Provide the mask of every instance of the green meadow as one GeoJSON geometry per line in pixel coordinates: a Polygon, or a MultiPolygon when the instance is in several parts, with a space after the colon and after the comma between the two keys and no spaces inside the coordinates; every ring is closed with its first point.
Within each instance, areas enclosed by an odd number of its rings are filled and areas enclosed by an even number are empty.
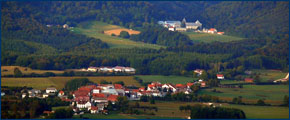
{"type": "Polygon", "coordinates": [[[164,46],[162,46],[153,44],[149,44],[141,42],[137,42],[115,36],[107,35],[103,33],[103,32],[107,30],[111,30],[124,28],[116,25],[112,25],[98,21],[91,21],[89,22],[85,22],[78,25],[78,27],[72,28],[70,30],[76,33],[83,34],[89,37],[92,37],[100,39],[105,42],[108,43],[111,48],[131,48],[135,47],[146,48],[158,49],[162,47],[164,46]]]}
{"type": "Polygon", "coordinates": [[[222,42],[228,42],[233,41],[242,40],[243,38],[233,36],[223,35],[214,34],[204,33],[188,32],[182,32],[187,35],[188,35],[191,40],[195,42],[203,42],[208,43],[217,41],[222,42]]]}

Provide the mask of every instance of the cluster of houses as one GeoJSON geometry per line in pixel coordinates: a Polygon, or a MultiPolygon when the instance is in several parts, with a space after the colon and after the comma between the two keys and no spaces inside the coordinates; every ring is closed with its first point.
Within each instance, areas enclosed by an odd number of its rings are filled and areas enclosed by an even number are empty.
{"type": "MultiPolygon", "coordinates": [[[[45,98],[46,98],[50,96],[55,96],[57,94],[58,90],[55,88],[47,88],[43,93],[41,90],[35,89],[27,90],[27,92],[25,92],[25,90],[20,91],[22,92],[22,98],[28,97],[32,98],[30,97],[45,98]]],[[[58,95],[60,96],[64,95],[64,92],[63,91],[59,91],[58,95]]]]}
{"type": "Polygon", "coordinates": [[[203,29],[202,31],[198,31],[196,32],[206,33],[215,34],[222,35],[225,33],[223,32],[218,32],[217,29],[213,28],[208,29],[204,28],[203,29]]]}
{"type": "Polygon", "coordinates": [[[164,84],[162,84],[159,82],[151,82],[153,83],[147,85],[147,87],[142,87],[138,89],[130,89],[125,87],[120,84],[109,84],[89,85],[80,87],[80,88],[72,93],[73,94],[73,98],[71,104],[75,113],[80,113],[85,110],[90,112],[91,114],[98,113],[106,113],[105,107],[107,106],[109,101],[113,102],[112,103],[112,104],[116,104],[118,96],[125,96],[130,100],[140,100],[141,96],[145,96],[164,97],[169,91],[173,94],[182,92],[186,94],[189,94],[193,91],[189,88],[195,84],[201,84],[201,87],[205,87],[206,83],[203,81],[198,81],[198,82],[183,84],[176,84],[176,85],[168,83],[164,84]]]}
{"type": "Polygon", "coordinates": [[[186,22],[186,20],[184,17],[182,21],[158,21],[158,24],[166,28],[168,28],[169,31],[177,31],[179,32],[192,31],[204,33],[208,33],[222,35],[225,33],[223,32],[219,32],[214,28],[207,29],[205,28],[202,29],[202,23],[199,22],[199,20],[196,20],[196,22],[186,22]]]}
{"type": "Polygon", "coordinates": [[[179,21],[158,21],[158,24],[164,26],[162,27],[168,28],[169,31],[180,31],[180,32],[192,30],[197,30],[202,28],[202,22],[201,24],[198,20],[195,22],[186,22],[186,21],[185,17],[181,22],[179,21]]]}
{"type": "Polygon", "coordinates": [[[112,72],[110,73],[115,72],[120,72],[129,73],[133,73],[133,75],[136,71],[135,69],[131,67],[116,66],[114,67],[90,67],[86,69],[82,69],[81,71],[97,72],[112,72]]]}
{"type": "MultiPolygon", "coordinates": [[[[74,27],[69,27],[69,25],[68,24],[64,24],[63,26],[62,24],[62,28],[67,29],[72,28],[74,27]]],[[[52,27],[54,25],[49,24],[45,25],[48,27],[52,27]]],[[[56,25],[57,27],[61,27],[61,25],[56,25]]]]}

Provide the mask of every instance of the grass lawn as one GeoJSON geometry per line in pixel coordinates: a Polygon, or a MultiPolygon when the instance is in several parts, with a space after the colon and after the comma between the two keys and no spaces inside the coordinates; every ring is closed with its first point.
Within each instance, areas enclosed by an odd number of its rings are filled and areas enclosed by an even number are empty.
{"type": "Polygon", "coordinates": [[[157,81],[163,84],[166,83],[178,84],[177,83],[185,84],[189,82],[191,82],[195,79],[194,78],[181,76],[171,76],[155,75],[136,75],[136,77],[138,77],[142,79],[144,83],[145,82],[148,82],[157,81]]]}
{"type": "Polygon", "coordinates": [[[134,85],[140,87],[140,84],[135,80],[134,80],[132,76],[107,76],[105,77],[52,77],[34,78],[2,78],[1,81],[1,86],[25,86],[43,90],[49,87],[53,86],[57,88],[57,89],[61,89],[65,87],[66,82],[75,78],[87,78],[91,81],[95,82],[96,83],[100,83],[101,80],[105,80],[109,82],[112,82],[123,81],[127,87],[129,85],[134,85]]]}
{"type": "Polygon", "coordinates": [[[243,38],[231,36],[226,35],[222,35],[212,34],[204,33],[188,32],[184,32],[184,34],[188,35],[190,39],[194,41],[195,42],[204,42],[208,43],[216,41],[223,42],[228,42],[233,41],[242,40],[243,38]]]}
{"type": "MultiPolygon", "coordinates": [[[[260,106],[240,105],[235,105],[222,103],[222,107],[236,108],[239,109],[243,110],[245,113],[247,118],[249,119],[260,118],[258,119],[265,118],[289,118],[289,110],[287,107],[283,107],[265,106],[260,106]]],[[[188,116],[190,116],[190,112],[182,111],[179,110],[179,106],[184,106],[189,105],[193,106],[195,104],[201,104],[197,102],[179,102],[173,101],[175,102],[156,101],[156,103],[155,104],[151,104],[148,102],[140,102],[138,103],[142,106],[154,106],[158,107],[158,112],[155,112],[155,110],[151,110],[157,115],[154,116],[160,116],[175,117],[179,117],[184,119],[188,116]]],[[[133,105],[136,103],[134,102],[130,102],[131,105],[133,105]]]]}
{"type": "Polygon", "coordinates": [[[141,42],[137,42],[115,36],[107,35],[101,32],[103,31],[110,30],[119,29],[124,28],[119,26],[107,24],[99,21],[89,21],[91,22],[86,22],[82,23],[76,27],[71,29],[71,31],[81,34],[87,35],[87,36],[91,37],[98,38],[107,43],[108,43],[111,48],[129,48],[138,47],[147,48],[158,49],[162,47],[164,46],[162,46],[153,44],[149,44],[141,42]]]}
{"type": "Polygon", "coordinates": [[[265,106],[252,106],[246,105],[248,106],[242,105],[235,105],[229,104],[231,105],[226,105],[223,107],[236,108],[243,110],[245,113],[247,118],[254,119],[288,119],[289,117],[289,108],[287,107],[283,107],[265,106]]]}
{"type": "Polygon", "coordinates": [[[246,102],[257,103],[255,102],[259,99],[266,99],[265,103],[277,104],[281,104],[285,95],[289,95],[289,85],[243,85],[243,88],[213,88],[219,91],[223,92],[221,93],[212,92],[212,89],[204,89],[199,92],[199,94],[207,94],[215,96],[228,98],[228,100],[232,100],[232,98],[240,96],[242,96],[244,101],[246,102]]]}
{"type": "Polygon", "coordinates": [[[284,73],[280,71],[276,70],[252,70],[253,72],[259,74],[260,72],[260,77],[262,82],[268,82],[270,80],[275,80],[280,79],[286,77],[287,73],[284,73]]]}
{"type": "Polygon", "coordinates": [[[59,74],[64,72],[65,71],[51,70],[37,70],[26,67],[16,66],[1,66],[1,73],[2,77],[4,75],[13,75],[14,73],[14,68],[16,68],[16,67],[20,69],[23,74],[28,74],[33,73],[42,74],[46,72],[52,72],[56,74],[59,74]],[[4,69],[8,71],[3,71],[4,69]],[[27,69],[26,71],[24,70],[27,69]]]}

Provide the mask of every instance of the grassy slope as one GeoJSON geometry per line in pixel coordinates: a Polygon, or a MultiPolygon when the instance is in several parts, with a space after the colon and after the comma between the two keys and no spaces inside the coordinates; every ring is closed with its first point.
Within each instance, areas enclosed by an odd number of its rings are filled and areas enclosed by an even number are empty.
{"type": "Polygon", "coordinates": [[[107,43],[108,43],[111,48],[130,48],[134,47],[149,48],[158,49],[162,46],[159,45],[149,44],[141,42],[137,42],[115,36],[113,36],[107,35],[102,33],[102,31],[109,30],[118,29],[123,27],[112,25],[97,21],[92,21],[94,22],[87,22],[81,23],[78,27],[74,28],[71,29],[71,31],[81,34],[87,35],[87,36],[91,37],[98,38],[107,43]]]}
{"type": "Polygon", "coordinates": [[[226,42],[233,41],[242,40],[243,38],[236,37],[232,36],[224,35],[211,34],[205,33],[187,32],[184,32],[184,34],[188,35],[192,41],[193,40],[195,42],[204,42],[208,43],[216,41],[222,42],[226,42]]]}
{"type": "Polygon", "coordinates": [[[272,70],[253,70],[253,72],[258,73],[260,73],[260,77],[262,82],[268,82],[268,80],[275,80],[280,79],[286,77],[287,73],[284,73],[280,71],[272,70]]]}
{"type": "Polygon", "coordinates": [[[112,83],[119,81],[124,81],[124,82],[126,86],[130,85],[134,85],[140,87],[140,84],[135,80],[134,80],[132,76],[112,76],[114,77],[109,76],[107,77],[53,77],[35,78],[2,78],[1,81],[1,86],[27,86],[32,87],[38,89],[42,89],[42,90],[52,86],[56,87],[57,89],[61,89],[65,86],[66,82],[75,78],[87,78],[91,81],[95,82],[96,83],[100,83],[101,80],[105,80],[109,82],[114,82],[112,83]]]}
{"type": "Polygon", "coordinates": [[[176,76],[170,76],[154,75],[138,75],[136,76],[140,78],[144,81],[142,82],[147,82],[156,81],[160,82],[164,84],[165,83],[170,83],[175,84],[180,83],[184,84],[188,82],[192,82],[193,80],[194,79],[190,77],[176,76]]]}

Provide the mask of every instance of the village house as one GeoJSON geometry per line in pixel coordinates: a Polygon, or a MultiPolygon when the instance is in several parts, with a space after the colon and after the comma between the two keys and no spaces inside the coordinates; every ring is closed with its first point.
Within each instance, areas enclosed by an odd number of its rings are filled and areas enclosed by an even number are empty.
{"type": "Polygon", "coordinates": [[[211,33],[212,34],[217,33],[217,30],[214,28],[210,28],[207,32],[207,33],[211,33]]]}
{"type": "Polygon", "coordinates": [[[46,91],[46,93],[56,93],[57,91],[57,89],[55,88],[47,88],[46,91]]]}
{"type": "Polygon", "coordinates": [[[193,71],[198,74],[199,77],[203,72],[203,70],[201,69],[197,69],[193,71]]]}
{"type": "Polygon", "coordinates": [[[97,72],[98,70],[98,68],[96,67],[90,67],[86,70],[92,72],[97,72]]]}
{"type": "Polygon", "coordinates": [[[64,96],[64,91],[60,90],[62,91],[59,91],[58,95],[59,97],[64,96]]]}
{"type": "Polygon", "coordinates": [[[223,35],[225,33],[223,32],[217,32],[218,35],[223,35]]]}
{"type": "Polygon", "coordinates": [[[252,78],[246,78],[243,80],[247,83],[253,83],[254,81],[254,79],[252,78]]]}
{"type": "Polygon", "coordinates": [[[90,112],[91,110],[91,114],[99,113],[98,108],[97,106],[92,106],[90,112]]]}
{"type": "Polygon", "coordinates": [[[64,24],[63,27],[65,29],[69,28],[70,27],[66,24],[64,24]]]}
{"type": "Polygon", "coordinates": [[[223,80],[224,79],[224,75],[222,74],[217,74],[216,77],[217,75],[217,79],[223,80]]]}

